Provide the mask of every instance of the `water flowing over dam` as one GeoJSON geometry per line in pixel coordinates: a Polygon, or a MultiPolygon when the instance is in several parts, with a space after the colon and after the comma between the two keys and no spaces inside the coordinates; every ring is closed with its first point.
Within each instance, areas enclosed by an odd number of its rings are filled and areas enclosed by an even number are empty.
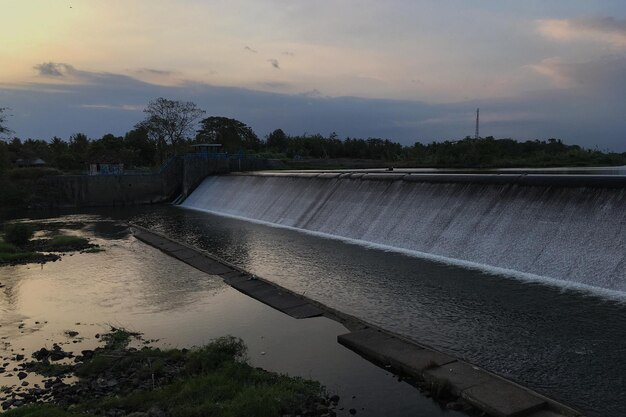
{"type": "Polygon", "coordinates": [[[214,176],[206,178],[183,203],[183,207],[237,217],[385,247],[452,264],[494,271],[523,278],[612,292],[626,292],[626,183],[625,177],[522,175],[445,175],[362,173],[267,173],[259,174],[214,176]]]}

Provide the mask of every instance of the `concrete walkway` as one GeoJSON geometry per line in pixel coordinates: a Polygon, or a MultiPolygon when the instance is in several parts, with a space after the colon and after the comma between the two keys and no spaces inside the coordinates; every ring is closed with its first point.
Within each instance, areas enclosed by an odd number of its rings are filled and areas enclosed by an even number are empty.
{"type": "Polygon", "coordinates": [[[136,225],[131,225],[136,238],[206,273],[221,276],[224,281],[236,289],[294,318],[301,319],[324,315],[340,322],[354,331],[338,336],[338,342],[371,361],[401,374],[408,375],[429,386],[432,391],[444,391],[456,397],[460,397],[489,416],[506,417],[582,417],[581,413],[569,407],[473,365],[391,333],[351,316],[317,303],[249,273],[202,251],[136,225]]]}
{"type": "Polygon", "coordinates": [[[206,273],[221,276],[226,283],[245,294],[297,319],[315,317],[323,315],[323,311],[312,304],[307,300],[255,276],[243,271],[236,267],[216,259],[210,255],[193,248],[137,226],[133,225],[135,237],[159,249],[167,254],[180,260],[206,273]]]}

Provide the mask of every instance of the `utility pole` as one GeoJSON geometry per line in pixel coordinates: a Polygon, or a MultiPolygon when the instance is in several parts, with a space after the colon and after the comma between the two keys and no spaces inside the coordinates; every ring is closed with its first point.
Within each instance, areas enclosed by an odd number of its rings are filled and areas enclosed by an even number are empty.
{"type": "Polygon", "coordinates": [[[477,108],[476,113],[476,122],[475,135],[475,139],[478,140],[480,138],[479,133],[479,108],[477,108]]]}

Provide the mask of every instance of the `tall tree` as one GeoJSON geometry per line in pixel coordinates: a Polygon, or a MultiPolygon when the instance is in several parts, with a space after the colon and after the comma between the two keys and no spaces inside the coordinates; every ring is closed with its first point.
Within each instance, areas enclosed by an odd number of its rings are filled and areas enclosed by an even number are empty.
{"type": "Polygon", "coordinates": [[[287,136],[282,129],[276,129],[267,136],[267,141],[266,143],[268,148],[279,151],[283,151],[287,146],[288,140],[287,136]]]}
{"type": "Polygon", "coordinates": [[[157,143],[162,163],[164,150],[168,144],[176,151],[180,146],[181,143],[191,135],[199,118],[206,112],[199,108],[195,103],[171,100],[160,97],[149,103],[144,112],[147,116],[145,120],[136,125],[137,129],[144,128],[148,133],[149,137],[157,143]]]}
{"type": "Polygon", "coordinates": [[[8,114],[7,116],[6,112],[10,109],[6,108],[0,107],[0,134],[8,134],[13,133],[13,131],[7,127],[6,122],[8,114]]]}
{"type": "Polygon", "coordinates": [[[212,143],[218,143],[222,144],[225,151],[234,152],[245,150],[258,150],[261,144],[260,140],[251,128],[242,122],[235,119],[214,116],[203,119],[200,123],[201,127],[195,139],[212,143]]]}

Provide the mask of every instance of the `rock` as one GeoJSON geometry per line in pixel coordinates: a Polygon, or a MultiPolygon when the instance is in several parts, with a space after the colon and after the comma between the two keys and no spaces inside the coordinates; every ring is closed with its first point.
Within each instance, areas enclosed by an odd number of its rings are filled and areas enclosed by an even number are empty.
{"type": "Polygon", "coordinates": [[[148,411],[148,416],[151,417],[166,417],[166,414],[162,410],[155,406],[152,406],[148,411]]]}
{"type": "Polygon", "coordinates": [[[73,330],[69,330],[64,333],[69,337],[74,337],[80,334],[79,333],[79,332],[73,330]]]}
{"type": "Polygon", "coordinates": [[[349,412],[351,415],[355,415],[357,413],[356,409],[352,408],[350,410],[349,408],[349,412]]]}
{"type": "Polygon", "coordinates": [[[340,399],[339,395],[334,395],[330,397],[329,401],[334,404],[337,404],[340,400],[340,399]]]}
{"type": "Polygon", "coordinates": [[[23,381],[21,384],[21,386],[25,387],[29,385],[30,384],[26,381],[23,381]]]}
{"type": "Polygon", "coordinates": [[[49,356],[50,352],[45,348],[41,348],[41,349],[37,351],[32,354],[33,358],[34,358],[41,361],[45,359],[49,356]]]}
{"type": "Polygon", "coordinates": [[[17,377],[20,379],[18,380],[22,380],[28,376],[29,375],[25,372],[21,371],[17,374],[17,377]]]}
{"type": "Polygon", "coordinates": [[[133,412],[131,413],[126,415],[126,417],[147,417],[149,416],[148,413],[142,412],[133,412]]]}
{"type": "Polygon", "coordinates": [[[84,359],[90,359],[93,357],[94,353],[94,351],[92,350],[82,350],[81,353],[84,359]]]}
{"type": "Polygon", "coordinates": [[[445,407],[450,410],[459,410],[463,409],[463,405],[458,403],[459,402],[452,401],[450,402],[448,402],[445,407]]]}
{"type": "Polygon", "coordinates": [[[22,354],[18,354],[15,356],[15,360],[17,361],[21,361],[26,357],[22,354]]]}

